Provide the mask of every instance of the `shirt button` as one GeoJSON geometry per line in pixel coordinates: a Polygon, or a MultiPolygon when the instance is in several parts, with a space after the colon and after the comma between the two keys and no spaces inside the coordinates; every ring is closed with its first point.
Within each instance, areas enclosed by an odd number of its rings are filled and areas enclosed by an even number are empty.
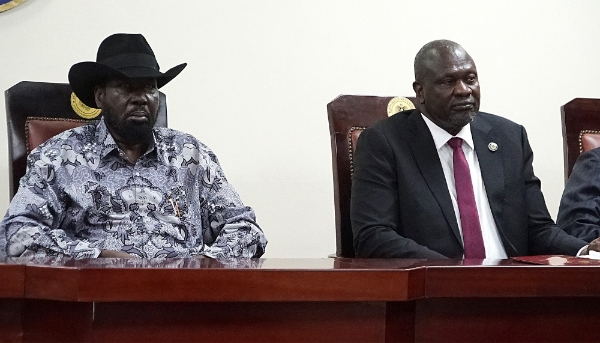
{"type": "Polygon", "coordinates": [[[136,176],[140,176],[140,173],[138,172],[135,173],[136,176]]]}

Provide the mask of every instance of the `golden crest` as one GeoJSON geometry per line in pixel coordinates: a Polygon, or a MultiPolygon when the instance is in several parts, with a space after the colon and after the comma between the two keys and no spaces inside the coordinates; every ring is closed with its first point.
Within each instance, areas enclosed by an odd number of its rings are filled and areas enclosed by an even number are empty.
{"type": "Polygon", "coordinates": [[[26,0],[3,0],[5,1],[0,1],[0,12],[3,12],[13,8],[23,3],[26,0]]]}
{"type": "Polygon", "coordinates": [[[404,97],[395,97],[390,100],[388,104],[387,109],[388,116],[391,116],[399,112],[412,109],[416,109],[412,101],[404,97]]]}
{"type": "Polygon", "coordinates": [[[81,102],[79,98],[74,94],[76,93],[72,93],[71,96],[71,105],[74,111],[81,117],[87,119],[92,119],[100,115],[101,111],[100,109],[92,108],[88,106],[81,102]]]}

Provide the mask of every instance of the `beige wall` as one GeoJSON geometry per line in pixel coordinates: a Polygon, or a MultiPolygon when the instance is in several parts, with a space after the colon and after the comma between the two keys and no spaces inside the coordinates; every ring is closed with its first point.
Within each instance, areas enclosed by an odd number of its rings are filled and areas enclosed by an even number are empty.
{"type": "MultiPolygon", "coordinates": [[[[325,257],[335,249],[332,174],[326,104],[340,94],[412,95],[412,58],[423,44],[433,39],[446,38],[460,42],[477,62],[482,88],[482,110],[505,116],[526,126],[535,154],[535,169],[542,182],[550,212],[555,217],[563,185],[563,167],[560,106],[576,97],[600,97],[600,1],[548,0],[487,1],[277,0],[246,1],[220,0],[28,0],[19,7],[0,14],[0,89],[4,90],[22,80],[65,82],[69,67],[76,62],[94,59],[100,41],[113,32],[141,32],[149,40],[164,70],[184,61],[190,65],[176,80],[163,89],[168,97],[170,127],[194,134],[216,152],[230,181],[237,189],[246,203],[255,209],[260,223],[270,241],[265,257],[325,257]]],[[[8,193],[8,157],[0,160],[0,194],[8,193]]],[[[0,131],[0,151],[7,156],[6,129],[0,131]]],[[[0,126],[5,127],[4,97],[0,106],[0,126]]],[[[0,198],[0,212],[4,213],[9,203],[6,195],[0,198]]]]}

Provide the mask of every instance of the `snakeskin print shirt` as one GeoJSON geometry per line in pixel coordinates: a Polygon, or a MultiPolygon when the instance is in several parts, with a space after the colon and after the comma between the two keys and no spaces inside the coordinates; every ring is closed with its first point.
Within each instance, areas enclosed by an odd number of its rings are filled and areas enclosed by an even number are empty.
{"type": "Polygon", "coordinates": [[[34,149],[27,158],[27,170],[0,226],[0,256],[70,256],[76,258],[97,257],[103,249],[121,251],[143,258],[205,256],[216,258],[259,257],[264,253],[267,241],[262,231],[256,223],[253,210],[243,205],[237,193],[226,179],[215,155],[209,148],[192,136],[169,128],[154,128],[154,145],[132,166],[109,133],[104,121],[100,121],[63,132],[34,149]]]}

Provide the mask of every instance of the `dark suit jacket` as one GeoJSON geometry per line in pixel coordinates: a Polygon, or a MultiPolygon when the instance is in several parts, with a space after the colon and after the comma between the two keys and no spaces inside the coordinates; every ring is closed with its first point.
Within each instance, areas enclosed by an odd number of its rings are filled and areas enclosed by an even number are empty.
{"type": "Polygon", "coordinates": [[[564,192],[562,197],[557,220],[558,225],[567,232],[584,240],[590,242],[594,239],[600,237],[600,147],[596,149],[583,153],[576,162],[569,178],[566,183],[564,192]]]}
{"type": "MultiPolygon", "coordinates": [[[[358,257],[448,258],[461,258],[464,252],[458,225],[438,154],[431,134],[418,109],[399,113],[375,124],[360,134],[354,158],[354,170],[351,201],[351,217],[355,248],[358,257]]],[[[565,233],[554,223],[549,214],[540,187],[540,181],[534,174],[532,165],[533,155],[523,127],[508,120],[491,114],[479,112],[471,124],[471,129],[485,187],[492,212],[503,245],[508,256],[539,254],[563,254],[574,255],[587,243],[565,233]],[[490,142],[498,143],[498,151],[492,151],[487,147],[490,142]]]]}

